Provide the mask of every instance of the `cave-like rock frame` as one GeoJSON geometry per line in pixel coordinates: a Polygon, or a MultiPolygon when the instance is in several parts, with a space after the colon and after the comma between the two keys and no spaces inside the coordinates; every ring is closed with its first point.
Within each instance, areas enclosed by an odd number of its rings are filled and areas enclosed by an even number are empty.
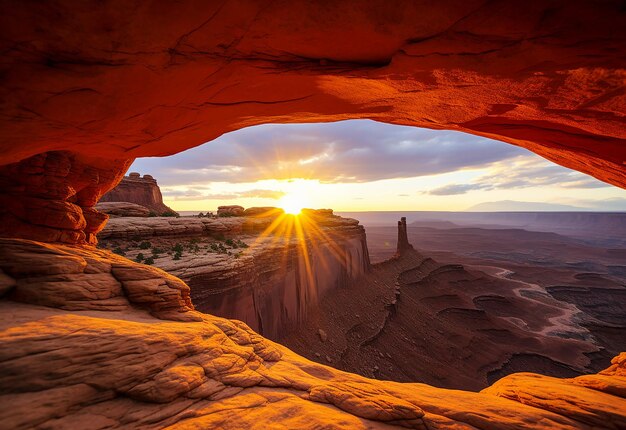
{"type": "Polygon", "coordinates": [[[622,354],[605,373],[567,380],[528,375],[505,378],[479,394],[441,390],[423,385],[376,382],[314,364],[258,336],[242,324],[196,313],[189,299],[188,287],[178,279],[88,246],[107,219],[92,208],[99,198],[119,181],[135,157],[169,155],[209,141],[226,132],[261,123],[334,121],[360,117],[397,124],[464,131],[523,146],[550,160],[625,188],[626,14],[622,1],[408,1],[368,0],[344,2],[324,1],[90,1],[53,0],[45,2],[0,2],[0,92],[0,251],[0,291],[2,314],[0,337],[0,389],[3,423],[15,427],[217,426],[260,427],[279,420],[287,427],[387,428],[391,424],[417,428],[575,428],[588,426],[625,427],[626,357],[622,354]]]}
{"type": "MultiPolygon", "coordinates": [[[[165,156],[196,146],[235,129],[270,122],[306,122],[366,118],[390,123],[469,132],[525,147],[551,160],[624,188],[625,141],[626,17],[621,1],[588,2],[584,0],[540,2],[497,1],[399,1],[313,2],[302,0],[285,2],[263,1],[222,2],[186,1],[181,4],[159,1],[130,3],[110,1],[75,2],[59,0],[39,3],[3,2],[0,8],[2,58],[1,71],[0,166],[52,151],[62,151],[80,164],[86,156],[91,160],[77,170],[92,172],[106,158],[107,175],[120,179],[129,161],[138,156],[165,156]]],[[[44,216],[25,220],[22,212],[47,206],[38,200],[2,210],[0,233],[48,241],[56,235],[47,229],[65,229],[54,239],[66,242],[90,242],[94,227],[80,216],[47,226],[44,216]],[[23,222],[37,225],[28,235],[23,222]]],[[[88,191],[79,186],[75,195],[57,194],[51,198],[52,213],[70,203],[87,208],[112,186],[111,179],[93,177],[88,191]]],[[[23,198],[25,187],[12,187],[7,199],[23,198]]],[[[74,188],[75,178],[69,178],[67,188],[74,188]]]]}

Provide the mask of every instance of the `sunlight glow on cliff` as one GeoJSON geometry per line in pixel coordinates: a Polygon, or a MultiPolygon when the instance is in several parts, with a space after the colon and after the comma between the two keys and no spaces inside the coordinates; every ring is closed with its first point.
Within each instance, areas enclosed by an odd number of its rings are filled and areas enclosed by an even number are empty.
{"type": "Polygon", "coordinates": [[[301,211],[307,204],[306,200],[303,196],[293,193],[291,193],[286,195],[279,200],[279,206],[288,214],[295,215],[299,215],[301,211]]]}

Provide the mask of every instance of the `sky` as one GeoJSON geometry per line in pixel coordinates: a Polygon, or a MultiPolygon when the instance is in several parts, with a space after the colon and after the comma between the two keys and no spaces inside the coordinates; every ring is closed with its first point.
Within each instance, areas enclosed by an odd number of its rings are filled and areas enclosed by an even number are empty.
{"type": "Polygon", "coordinates": [[[550,162],[527,150],[513,145],[464,133],[385,124],[367,120],[351,120],[332,123],[292,124],[267,124],[234,131],[197,147],[169,157],[138,158],[129,170],[152,175],[158,180],[166,204],[178,211],[215,211],[219,205],[264,206],[299,206],[315,208],[331,208],[337,211],[410,211],[427,210],[458,211],[467,210],[480,203],[510,201],[542,203],[545,208],[597,210],[602,211],[626,211],[626,191],[550,162]]]}

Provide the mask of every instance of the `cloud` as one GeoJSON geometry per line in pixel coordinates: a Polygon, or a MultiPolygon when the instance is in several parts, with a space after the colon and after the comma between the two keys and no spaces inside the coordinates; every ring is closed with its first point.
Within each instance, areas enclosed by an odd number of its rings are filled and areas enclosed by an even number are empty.
{"type": "Polygon", "coordinates": [[[280,199],[287,194],[283,191],[271,190],[258,189],[253,190],[245,191],[237,193],[239,197],[254,198],[280,199]]]}
{"type": "Polygon", "coordinates": [[[413,177],[451,172],[461,169],[485,167],[491,163],[509,159],[528,153],[523,148],[455,131],[440,131],[379,123],[367,120],[353,120],[324,124],[271,124],[252,127],[226,134],[211,142],[170,157],[138,159],[131,169],[145,173],[157,173],[160,186],[189,185],[217,182],[243,183],[266,179],[312,178],[325,182],[365,182],[385,179],[413,177]]]}
{"type": "Polygon", "coordinates": [[[205,187],[192,187],[184,189],[172,189],[165,186],[162,190],[163,196],[167,199],[177,201],[213,200],[230,200],[242,198],[254,198],[279,199],[285,195],[285,192],[276,190],[256,189],[230,193],[211,193],[207,191],[211,188],[205,187]]]}
{"type": "Polygon", "coordinates": [[[493,163],[490,169],[491,173],[481,176],[469,183],[453,183],[423,192],[425,194],[442,196],[464,194],[470,191],[479,190],[490,191],[488,190],[517,189],[534,187],[555,186],[570,189],[582,189],[610,187],[610,185],[576,171],[573,171],[561,166],[553,164],[545,160],[530,155],[516,157],[509,160],[493,163]]]}
{"type": "Polygon", "coordinates": [[[453,195],[464,194],[472,190],[478,190],[488,188],[488,185],[482,184],[449,184],[444,186],[443,186],[427,191],[426,190],[426,194],[432,195],[443,196],[453,195]]]}

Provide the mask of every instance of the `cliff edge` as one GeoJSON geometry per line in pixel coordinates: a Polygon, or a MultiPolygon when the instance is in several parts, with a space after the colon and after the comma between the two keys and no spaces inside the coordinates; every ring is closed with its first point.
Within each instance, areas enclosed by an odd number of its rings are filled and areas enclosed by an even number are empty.
{"type": "Polygon", "coordinates": [[[142,178],[139,173],[131,172],[128,176],[124,176],[117,186],[102,196],[100,203],[117,202],[127,202],[132,203],[146,207],[157,216],[168,215],[178,215],[176,212],[163,203],[162,194],[156,180],[150,175],[144,174],[142,178]]]}

